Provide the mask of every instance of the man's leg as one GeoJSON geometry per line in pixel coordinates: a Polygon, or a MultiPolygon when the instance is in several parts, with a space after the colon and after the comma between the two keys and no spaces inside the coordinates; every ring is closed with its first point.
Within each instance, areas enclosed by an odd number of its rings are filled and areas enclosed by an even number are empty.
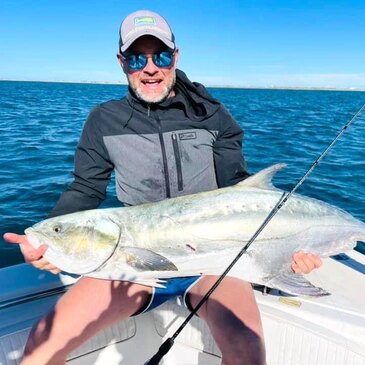
{"type": "Polygon", "coordinates": [[[64,365],[67,355],[96,333],[117,321],[131,316],[147,303],[153,288],[127,282],[103,280],[83,277],[79,280],[58,302],[53,310],[34,327],[28,340],[22,365],[60,365],[64,365]]]}
{"type": "MultiPolygon", "coordinates": [[[[198,313],[207,323],[216,342],[222,353],[224,365],[261,365],[265,364],[265,355],[262,326],[260,316],[251,285],[251,284],[235,278],[230,277],[226,277],[209,298],[208,302],[202,306],[198,313]]],[[[193,308],[197,305],[200,300],[215,282],[218,277],[212,276],[206,276],[199,281],[189,292],[187,296],[187,300],[193,308]]]]}

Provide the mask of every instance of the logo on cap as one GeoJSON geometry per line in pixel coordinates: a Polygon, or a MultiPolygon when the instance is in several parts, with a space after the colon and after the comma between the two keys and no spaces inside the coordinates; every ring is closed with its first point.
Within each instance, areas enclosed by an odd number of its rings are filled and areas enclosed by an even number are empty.
{"type": "Polygon", "coordinates": [[[155,25],[156,25],[156,23],[155,18],[151,17],[143,16],[145,17],[136,17],[134,20],[135,27],[136,26],[155,25]]]}

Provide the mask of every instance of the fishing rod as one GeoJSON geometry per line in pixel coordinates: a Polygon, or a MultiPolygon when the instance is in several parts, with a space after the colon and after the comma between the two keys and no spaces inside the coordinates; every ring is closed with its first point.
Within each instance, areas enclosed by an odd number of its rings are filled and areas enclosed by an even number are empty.
{"type": "Polygon", "coordinates": [[[269,213],[268,215],[260,226],[220,276],[207,292],[204,296],[179,327],[172,336],[168,338],[164,341],[155,355],[151,359],[144,363],[144,365],[158,365],[161,360],[168,352],[172,347],[176,338],[190,321],[197,313],[198,311],[216,289],[232,268],[255,240],[271,220],[285,204],[290,197],[294,194],[307,178],[310,173],[315,169],[320,162],[328,153],[343,134],[362,112],[365,108],[365,102],[362,106],[344,126],[330,144],[326,148],[305,173],[291,190],[290,192],[283,192],[283,193],[279,200],[269,213]]]}

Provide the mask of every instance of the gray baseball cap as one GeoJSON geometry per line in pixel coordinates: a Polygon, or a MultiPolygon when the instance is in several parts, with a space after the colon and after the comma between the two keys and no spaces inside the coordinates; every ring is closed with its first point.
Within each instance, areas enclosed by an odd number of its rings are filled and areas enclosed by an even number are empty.
{"type": "Polygon", "coordinates": [[[163,17],[156,13],[148,10],[139,10],[128,15],[121,24],[120,31],[119,48],[122,53],[126,51],[131,45],[135,41],[140,37],[146,35],[151,35],[159,39],[171,49],[175,49],[175,38],[169,25],[163,17]]]}

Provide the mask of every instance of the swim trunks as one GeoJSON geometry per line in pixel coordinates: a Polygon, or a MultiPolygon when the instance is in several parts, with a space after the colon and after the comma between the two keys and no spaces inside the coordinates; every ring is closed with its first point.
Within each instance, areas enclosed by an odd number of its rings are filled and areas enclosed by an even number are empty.
{"type": "Polygon", "coordinates": [[[157,287],[153,287],[152,294],[150,300],[147,304],[134,314],[135,315],[147,312],[157,307],[170,299],[180,296],[182,297],[182,300],[186,307],[191,310],[191,309],[188,303],[186,303],[186,296],[189,291],[203,276],[194,276],[192,277],[182,277],[169,279],[168,278],[164,284],[166,286],[163,288],[157,287]]]}

